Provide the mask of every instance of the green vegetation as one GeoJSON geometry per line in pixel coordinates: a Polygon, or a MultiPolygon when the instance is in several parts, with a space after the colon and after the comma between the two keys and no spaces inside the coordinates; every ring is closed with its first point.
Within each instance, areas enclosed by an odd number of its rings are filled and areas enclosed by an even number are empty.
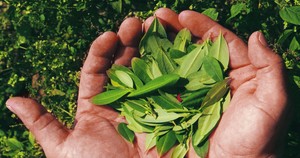
{"type": "MultiPolygon", "coordinates": [[[[224,26],[236,33],[246,42],[251,33],[258,30],[262,31],[271,47],[283,58],[288,69],[288,76],[291,86],[293,96],[299,96],[300,82],[300,33],[299,29],[300,21],[300,0],[234,0],[230,1],[220,0],[211,1],[207,0],[160,0],[146,1],[112,0],[101,1],[91,0],[5,0],[0,0],[0,115],[0,157],[45,157],[39,146],[35,143],[34,139],[17,117],[10,112],[5,106],[5,101],[11,96],[23,96],[35,98],[51,111],[61,121],[68,126],[72,124],[74,117],[80,70],[91,42],[101,33],[108,30],[117,31],[119,26],[125,17],[132,16],[137,16],[144,19],[152,15],[155,10],[161,7],[168,7],[178,12],[189,9],[207,14],[224,26]]],[[[284,157],[300,157],[298,150],[300,146],[300,115],[295,113],[288,131],[284,157]]],[[[299,103],[293,102],[294,112],[299,113],[300,109],[299,103]]]]}

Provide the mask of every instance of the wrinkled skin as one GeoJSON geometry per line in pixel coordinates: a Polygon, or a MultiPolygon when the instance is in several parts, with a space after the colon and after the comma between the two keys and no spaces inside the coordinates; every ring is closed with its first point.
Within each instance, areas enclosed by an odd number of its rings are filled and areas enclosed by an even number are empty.
{"type": "MultiPolygon", "coordinates": [[[[221,31],[227,40],[230,52],[230,69],[232,100],[229,107],[222,117],[220,122],[210,138],[209,157],[215,158],[222,157],[234,158],[239,157],[255,158],[264,157],[277,157],[284,136],[288,104],[286,85],[284,77],[284,68],[281,58],[269,49],[263,35],[259,32],[254,32],[249,39],[248,46],[234,34],[205,16],[192,11],[183,11],[179,15],[168,9],[158,9],[156,15],[165,26],[171,38],[179,30],[185,27],[191,31],[196,41],[200,42],[208,38],[214,39],[221,31]]],[[[122,24],[118,33],[106,32],[101,35],[92,43],[86,60],[82,69],[76,118],[76,122],[73,129],[68,129],[58,121],[39,104],[31,99],[18,97],[12,98],[7,101],[7,107],[21,119],[28,129],[32,132],[43,149],[47,157],[90,157],[158,157],[155,149],[145,152],[144,144],[145,134],[138,134],[134,146],[120,137],[116,130],[118,123],[125,120],[110,108],[105,106],[96,106],[90,103],[90,98],[102,91],[107,79],[105,72],[111,66],[111,62],[128,66],[132,57],[138,54],[138,43],[141,38],[143,27],[146,31],[154,17],[145,20],[144,24],[135,18],[128,18],[122,24]]],[[[188,153],[188,157],[196,157],[192,148],[188,153]]],[[[170,152],[163,157],[170,157],[170,152]]]]}

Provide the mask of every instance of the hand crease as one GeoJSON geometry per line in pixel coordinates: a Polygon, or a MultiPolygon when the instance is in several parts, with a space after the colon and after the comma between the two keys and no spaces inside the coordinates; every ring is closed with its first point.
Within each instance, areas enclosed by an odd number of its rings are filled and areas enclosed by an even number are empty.
{"type": "MultiPolygon", "coordinates": [[[[264,113],[269,117],[275,122],[276,120],[273,116],[262,108],[262,107],[256,105],[258,104],[255,104],[254,107],[255,107],[264,113]]],[[[265,105],[268,105],[264,103],[266,102],[261,101],[257,96],[257,100],[260,100],[258,101],[265,105]]]]}

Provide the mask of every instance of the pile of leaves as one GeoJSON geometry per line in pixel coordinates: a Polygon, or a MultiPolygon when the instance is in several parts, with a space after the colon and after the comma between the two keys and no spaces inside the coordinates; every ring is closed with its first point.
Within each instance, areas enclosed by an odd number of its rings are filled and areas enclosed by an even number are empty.
{"type": "Polygon", "coordinates": [[[176,144],[172,157],[177,158],[184,157],[189,149],[189,145],[191,140],[194,149],[199,156],[203,157],[207,154],[209,142],[208,137],[218,122],[229,103],[230,99],[229,87],[230,79],[225,77],[229,61],[229,54],[227,44],[221,33],[214,42],[207,40],[201,44],[192,43],[192,39],[190,31],[186,29],[181,30],[177,35],[173,44],[168,38],[163,26],[162,26],[156,18],[152,23],[149,29],[140,42],[140,58],[133,58],[131,64],[131,68],[114,64],[107,72],[110,81],[106,87],[106,91],[93,97],[92,102],[98,105],[108,105],[119,111],[121,115],[126,118],[127,124],[122,123],[118,126],[118,130],[121,135],[130,142],[134,142],[134,132],[139,133],[147,133],[146,140],[146,149],[148,150],[156,146],[159,155],[163,155],[176,144]]]}

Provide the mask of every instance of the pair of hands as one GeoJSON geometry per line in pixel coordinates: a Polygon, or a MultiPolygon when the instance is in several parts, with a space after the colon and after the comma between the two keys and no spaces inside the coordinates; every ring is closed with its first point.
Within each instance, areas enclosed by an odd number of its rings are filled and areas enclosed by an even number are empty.
{"type": "MultiPolygon", "coordinates": [[[[165,8],[156,11],[155,15],[159,18],[171,36],[184,27],[188,28],[196,40],[202,40],[217,37],[220,31],[224,34],[229,46],[230,56],[230,77],[233,79],[230,86],[232,91],[232,99],[229,107],[222,117],[217,127],[210,138],[209,157],[248,157],[276,157],[280,148],[286,127],[286,120],[288,105],[286,85],[284,78],[284,68],[281,58],[269,49],[263,35],[259,32],[253,33],[249,39],[248,46],[234,34],[202,14],[191,11],[184,11],[179,14],[165,8]]],[[[68,129],[63,125],[42,106],[31,99],[16,97],[7,100],[7,107],[19,117],[28,129],[32,132],[43,149],[47,157],[135,157],[158,157],[155,148],[146,153],[144,146],[145,134],[137,134],[135,144],[131,144],[121,137],[116,130],[118,123],[124,121],[114,110],[108,107],[94,105],[89,101],[91,97],[101,92],[107,80],[106,70],[110,68],[112,62],[118,64],[129,66],[131,58],[138,55],[138,44],[142,36],[142,30],[148,28],[154,17],[145,20],[144,24],[136,18],[128,18],[121,25],[118,33],[106,32],[97,38],[91,45],[88,56],[82,68],[77,111],[75,124],[73,129],[68,129]]],[[[197,157],[192,148],[186,157],[197,157]]],[[[171,152],[163,156],[169,157],[171,152]]]]}

